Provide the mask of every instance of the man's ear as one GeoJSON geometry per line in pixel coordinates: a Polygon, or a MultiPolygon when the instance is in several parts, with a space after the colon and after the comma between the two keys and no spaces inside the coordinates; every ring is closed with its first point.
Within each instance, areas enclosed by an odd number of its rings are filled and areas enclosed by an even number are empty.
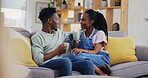
{"type": "Polygon", "coordinates": [[[49,17],[48,20],[49,25],[52,21],[49,17]]]}

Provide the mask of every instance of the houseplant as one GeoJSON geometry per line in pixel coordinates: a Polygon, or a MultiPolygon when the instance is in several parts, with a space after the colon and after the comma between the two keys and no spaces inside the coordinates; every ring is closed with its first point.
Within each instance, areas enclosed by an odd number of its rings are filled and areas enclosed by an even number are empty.
{"type": "Polygon", "coordinates": [[[148,18],[143,19],[146,21],[144,22],[148,22],[148,18]]]}

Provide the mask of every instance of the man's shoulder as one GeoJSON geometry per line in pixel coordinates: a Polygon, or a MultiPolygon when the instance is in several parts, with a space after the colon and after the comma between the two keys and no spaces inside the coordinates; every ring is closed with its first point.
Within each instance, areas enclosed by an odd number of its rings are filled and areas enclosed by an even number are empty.
{"type": "Polygon", "coordinates": [[[31,39],[38,38],[40,35],[41,37],[42,32],[41,34],[41,31],[35,31],[31,38],[31,39]]]}
{"type": "Polygon", "coordinates": [[[56,32],[62,33],[63,31],[59,29],[58,28],[56,32]]]}

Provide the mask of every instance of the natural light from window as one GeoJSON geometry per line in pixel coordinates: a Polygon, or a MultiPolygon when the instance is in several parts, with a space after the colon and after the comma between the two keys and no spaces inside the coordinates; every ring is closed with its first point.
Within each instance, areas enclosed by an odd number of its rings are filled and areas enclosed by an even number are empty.
{"type": "Polygon", "coordinates": [[[5,16],[4,14],[5,21],[4,19],[5,23],[4,24],[9,27],[20,27],[25,28],[25,20],[26,22],[25,17],[25,10],[17,9],[16,9],[2,8],[1,11],[4,12],[5,16]]]}

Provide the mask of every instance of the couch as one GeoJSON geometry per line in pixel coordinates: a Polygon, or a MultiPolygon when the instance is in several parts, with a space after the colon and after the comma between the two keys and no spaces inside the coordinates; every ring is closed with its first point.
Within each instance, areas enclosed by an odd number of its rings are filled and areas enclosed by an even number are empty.
{"type": "MultiPolygon", "coordinates": [[[[130,62],[122,63],[114,65],[111,66],[112,73],[109,75],[114,76],[123,77],[127,78],[140,77],[146,77],[144,76],[148,77],[148,46],[142,46],[136,45],[136,50],[135,48],[136,55],[138,59],[138,61],[136,62],[130,62]]],[[[59,75],[57,74],[58,72],[57,70],[47,69],[49,68],[35,67],[26,67],[31,70],[29,74],[28,73],[28,78],[55,78],[59,75]]],[[[29,39],[32,35],[32,34],[26,30],[22,28],[15,27],[11,27],[11,28],[24,36],[28,37],[29,39]]],[[[110,31],[109,34],[109,36],[116,37],[124,37],[126,36],[125,33],[126,32],[120,31],[110,31]]],[[[80,75],[80,73],[75,71],[73,71],[73,75],[80,75]]]]}

